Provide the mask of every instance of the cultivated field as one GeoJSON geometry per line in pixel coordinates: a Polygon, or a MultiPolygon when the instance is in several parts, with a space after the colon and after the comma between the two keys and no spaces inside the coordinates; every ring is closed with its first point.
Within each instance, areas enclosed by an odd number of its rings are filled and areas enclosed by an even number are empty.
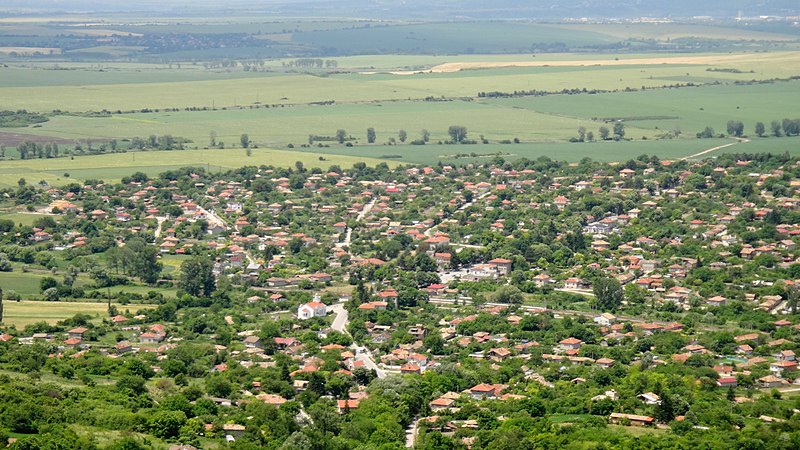
{"type": "MultiPolygon", "coordinates": [[[[107,303],[71,302],[50,302],[28,301],[13,302],[5,301],[4,306],[4,324],[10,326],[16,326],[19,330],[30,324],[43,321],[52,324],[71,317],[77,314],[88,314],[94,317],[99,322],[103,317],[107,317],[107,303]]],[[[124,306],[116,304],[119,311],[123,312],[128,309],[133,312],[142,309],[150,309],[152,305],[132,305],[124,306]]]]}
{"type": "MultiPolygon", "coordinates": [[[[73,181],[92,178],[108,181],[118,181],[123,177],[139,171],[153,175],[169,170],[189,166],[202,167],[212,171],[222,171],[249,165],[293,166],[296,161],[300,161],[308,168],[316,167],[327,168],[334,164],[349,168],[357,162],[363,161],[372,166],[383,161],[377,159],[315,153],[303,153],[281,150],[254,149],[251,157],[247,157],[243,149],[228,149],[226,150],[202,150],[164,151],[125,153],[69,158],[6,161],[0,163],[0,186],[15,186],[20,177],[35,183],[43,179],[54,185],[62,185],[73,181]]],[[[389,162],[392,166],[397,163],[389,162]]]]}
{"type": "MultiPolygon", "coordinates": [[[[794,117],[800,97],[800,81],[773,81],[800,75],[800,52],[789,51],[798,39],[795,35],[735,28],[672,24],[578,25],[485,22],[453,23],[370,23],[356,20],[280,22],[261,20],[199,18],[191,23],[163,19],[164,23],[130,19],[119,23],[90,21],[77,17],[62,22],[4,20],[0,35],[12,39],[18,33],[77,40],[118,34],[142,37],[164,32],[221,35],[239,32],[255,36],[271,48],[273,41],[292,47],[294,54],[324,46],[336,68],[292,68],[298,58],[238,59],[234,51],[223,62],[198,54],[163,57],[168,63],[130,62],[116,57],[141,49],[98,42],[94,46],[69,50],[108,55],[100,62],[12,59],[0,66],[2,108],[52,113],[49,122],[0,134],[8,158],[17,158],[14,148],[22,139],[61,143],[63,152],[77,140],[97,145],[116,138],[124,149],[126,139],[168,134],[191,140],[188,149],[207,148],[212,131],[229,149],[202,153],[156,152],[57,160],[0,162],[0,185],[13,186],[19,178],[61,184],[77,179],[98,178],[117,180],[135,170],[155,173],[193,163],[216,171],[248,164],[292,165],[298,159],[308,166],[351,165],[358,160],[420,163],[480,161],[498,154],[507,158],[548,156],[575,161],[587,156],[600,160],[616,160],[654,152],[665,158],[685,158],[721,143],[693,139],[706,125],[723,134],[728,120],[741,120],[750,135],[756,123],[794,117]],[[471,140],[483,136],[492,144],[441,148],[386,145],[404,129],[410,142],[428,129],[433,144],[448,139],[447,130],[450,125],[467,126],[471,140]],[[730,52],[658,53],[640,41],[670,42],[687,38],[736,43],[730,52]],[[581,126],[594,133],[617,120],[625,122],[628,143],[567,144],[581,126]],[[300,149],[310,135],[333,136],[339,128],[348,131],[355,148],[330,143],[330,147],[300,149]],[[593,51],[554,53],[540,51],[543,43],[559,42],[569,48],[615,49],[620,40],[629,40],[628,53],[593,51]],[[279,150],[258,150],[248,159],[238,145],[244,132],[255,145],[279,150]],[[504,98],[495,94],[533,91],[566,94],[504,98]],[[681,140],[655,141],[667,132],[681,131],[681,140]],[[366,128],[375,128],[377,143],[366,146],[366,128]],[[499,141],[520,139],[521,145],[500,145],[499,141]],[[666,88],[691,84],[699,87],[666,88]]],[[[721,150],[793,151],[789,140],[766,139],[721,150]]]]}

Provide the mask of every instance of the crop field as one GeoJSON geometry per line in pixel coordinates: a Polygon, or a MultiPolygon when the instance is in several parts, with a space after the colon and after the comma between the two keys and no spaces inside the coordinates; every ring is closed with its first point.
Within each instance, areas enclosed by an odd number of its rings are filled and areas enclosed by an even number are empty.
{"type": "Polygon", "coordinates": [[[760,121],[768,125],[771,121],[797,117],[796,103],[800,100],[800,81],[742,86],[708,86],[667,90],[653,90],[607,94],[571,96],[555,96],[486,100],[485,102],[513,108],[523,108],[542,113],[578,118],[623,119],[626,124],[655,131],[656,127],[664,131],[677,128],[692,134],[709,125],[719,132],[725,132],[725,126],[728,120],[741,120],[746,124],[746,134],[752,134],[755,122],[760,121]]]}
{"type": "MultiPolygon", "coordinates": [[[[15,267],[14,272],[0,272],[0,284],[4,291],[12,290],[19,294],[24,298],[35,296],[39,297],[41,293],[40,290],[40,282],[42,278],[53,276],[49,271],[38,271],[22,272],[19,267],[15,267]]],[[[79,276],[75,282],[75,287],[84,287],[90,284],[91,280],[86,276],[79,276]]]]}
{"type": "MultiPolygon", "coordinates": [[[[657,140],[616,142],[570,143],[479,144],[473,145],[441,145],[431,144],[424,146],[382,147],[380,151],[383,156],[395,156],[394,161],[412,164],[435,164],[440,161],[453,164],[466,164],[472,162],[484,163],[498,156],[506,160],[514,160],[522,158],[533,159],[543,156],[556,160],[576,162],[584,158],[590,158],[597,161],[623,161],[644,154],[654,154],[663,159],[677,159],[687,157],[710,148],[734,142],[726,139],[675,139],[673,140],[657,140]],[[473,152],[477,156],[469,156],[473,152]]],[[[369,147],[338,147],[325,150],[337,154],[369,156],[375,154],[376,149],[369,147]]],[[[728,151],[748,151],[747,144],[729,147],[728,151]]],[[[785,141],[800,144],[800,139],[791,138],[785,141]]]]}
{"type": "MultiPolygon", "coordinates": [[[[3,323],[9,326],[13,325],[20,329],[34,323],[44,321],[50,324],[54,324],[58,321],[66,319],[78,314],[88,314],[94,317],[98,321],[107,316],[107,303],[71,302],[51,302],[29,301],[11,302],[5,301],[4,306],[4,314],[3,323]]],[[[116,304],[121,313],[127,309],[133,310],[153,308],[149,305],[131,305],[125,306],[116,304]]]]}
{"type": "MultiPolygon", "coordinates": [[[[576,88],[615,90],[668,85],[680,82],[728,82],[791,76],[800,73],[800,55],[796,52],[775,52],[694,56],[642,55],[587,57],[537,60],[534,67],[512,67],[516,64],[533,64],[531,56],[508,55],[504,58],[490,57],[425,59],[432,65],[424,65],[427,69],[444,64],[460,63],[466,68],[494,67],[490,70],[464,70],[448,73],[419,73],[408,75],[349,73],[332,74],[248,72],[242,70],[214,71],[187,65],[181,69],[133,65],[104,68],[65,66],[65,70],[54,70],[53,66],[39,65],[28,67],[12,66],[0,69],[0,75],[9,80],[0,90],[5,108],[47,112],[54,110],[81,112],[106,110],[117,111],[163,108],[216,107],[287,104],[302,104],[332,100],[340,103],[419,99],[430,97],[475,97],[479,92],[527,90],[553,91],[576,88]]],[[[387,67],[396,65],[415,66],[414,58],[396,59],[381,57],[376,61],[387,67]]],[[[370,65],[369,57],[357,62],[370,65]]]]}
{"type": "MultiPolygon", "coordinates": [[[[63,185],[76,179],[81,180],[90,178],[108,181],[118,181],[123,177],[137,171],[141,171],[153,175],[169,170],[188,166],[203,167],[211,171],[222,171],[249,165],[293,166],[296,161],[300,161],[308,168],[316,167],[327,168],[333,165],[349,167],[358,162],[365,162],[371,166],[384,161],[376,159],[339,155],[331,155],[316,153],[304,153],[281,150],[254,149],[251,157],[247,157],[243,149],[228,149],[226,150],[200,150],[164,151],[125,153],[70,158],[5,161],[0,164],[0,186],[16,186],[17,180],[24,178],[33,182],[45,180],[54,185],[63,185]],[[65,172],[71,176],[65,177],[65,172]]],[[[389,161],[390,167],[397,164],[389,161]]]]}

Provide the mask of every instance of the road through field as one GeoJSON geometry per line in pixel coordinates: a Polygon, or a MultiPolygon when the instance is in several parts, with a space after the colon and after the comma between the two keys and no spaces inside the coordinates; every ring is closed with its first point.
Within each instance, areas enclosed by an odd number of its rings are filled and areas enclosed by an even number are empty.
{"type": "Polygon", "coordinates": [[[687,156],[680,159],[683,160],[693,159],[721,149],[730,147],[739,144],[750,142],[751,141],[747,139],[737,138],[735,142],[715,147],[687,156]]]}

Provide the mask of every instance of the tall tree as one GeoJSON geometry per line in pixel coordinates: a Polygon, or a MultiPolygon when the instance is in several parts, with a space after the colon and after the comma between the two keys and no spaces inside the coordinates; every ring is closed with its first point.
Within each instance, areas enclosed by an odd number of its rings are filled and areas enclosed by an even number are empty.
{"type": "Polygon", "coordinates": [[[613,127],[613,131],[616,140],[619,140],[625,137],[625,127],[623,122],[619,121],[616,121],[613,127]]]}
{"type": "Polygon", "coordinates": [[[430,133],[427,129],[423,129],[421,132],[421,137],[424,143],[425,142],[429,142],[430,138],[430,133]]]}
{"type": "Polygon", "coordinates": [[[757,136],[762,137],[765,135],[765,126],[763,122],[757,122],[755,126],[755,132],[757,136]]]}
{"type": "Polygon", "coordinates": [[[609,137],[610,130],[605,126],[600,126],[598,130],[601,140],[607,140],[609,137]]]}
{"type": "Polygon", "coordinates": [[[453,142],[460,143],[464,141],[467,137],[467,128],[463,126],[455,125],[449,127],[448,132],[453,142]]]}
{"type": "Polygon", "coordinates": [[[599,309],[603,311],[611,311],[615,310],[621,305],[623,298],[623,290],[619,281],[613,278],[605,277],[600,277],[593,282],[593,292],[596,298],[596,303],[599,309]]]}
{"type": "Polygon", "coordinates": [[[213,263],[210,258],[202,256],[197,256],[185,261],[181,265],[181,272],[179,280],[179,288],[193,296],[201,296],[208,297],[213,293],[216,288],[216,284],[215,277],[213,273],[213,263]]]}
{"type": "Polygon", "coordinates": [[[339,144],[343,144],[345,141],[347,137],[347,132],[343,129],[338,129],[336,133],[336,138],[339,143],[339,144]]]}
{"type": "Polygon", "coordinates": [[[242,148],[249,148],[250,144],[250,140],[249,135],[245,133],[240,136],[240,141],[242,148]]]}
{"type": "Polygon", "coordinates": [[[405,142],[407,139],[407,133],[405,130],[401,129],[398,134],[398,138],[400,141],[401,142],[405,142]]]}
{"type": "Polygon", "coordinates": [[[374,128],[371,127],[367,129],[367,140],[369,144],[375,143],[376,139],[376,133],[374,128]]]}

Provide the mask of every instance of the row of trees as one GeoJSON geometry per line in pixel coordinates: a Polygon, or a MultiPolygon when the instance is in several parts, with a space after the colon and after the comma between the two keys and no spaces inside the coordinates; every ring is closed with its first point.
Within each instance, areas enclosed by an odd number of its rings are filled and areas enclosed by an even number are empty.
{"type": "MultiPolygon", "coordinates": [[[[592,142],[595,140],[595,136],[593,132],[588,130],[583,126],[578,128],[578,134],[577,138],[572,138],[572,142],[592,142]]],[[[613,140],[620,140],[624,138],[625,134],[625,126],[623,122],[618,121],[613,124],[613,140]]],[[[605,126],[601,126],[598,130],[598,133],[600,140],[608,140],[612,139],[612,130],[605,126]]]]}
{"type": "MultiPolygon", "coordinates": [[[[54,158],[59,156],[60,150],[58,144],[52,143],[42,144],[31,141],[24,141],[17,146],[20,159],[45,158],[54,158]]],[[[5,157],[5,150],[3,147],[2,157],[5,157]]]]}
{"type": "MultiPolygon", "coordinates": [[[[787,136],[795,136],[800,135],[800,119],[791,119],[785,118],[781,120],[773,120],[769,126],[769,135],[776,137],[787,136]]],[[[728,136],[743,137],[745,128],[743,121],[731,120],[725,125],[728,136]]],[[[758,137],[764,137],[768,135],[768,131],[765,123],[760,121],[755,124],[754,131],[758,137]]],[[[711,138],[717,135],[712,127],[706,126],[704,130],[695,134],[699,138],[711,138]]],[[[721,134],[720,137],[725,137],[721,134]]]]}

